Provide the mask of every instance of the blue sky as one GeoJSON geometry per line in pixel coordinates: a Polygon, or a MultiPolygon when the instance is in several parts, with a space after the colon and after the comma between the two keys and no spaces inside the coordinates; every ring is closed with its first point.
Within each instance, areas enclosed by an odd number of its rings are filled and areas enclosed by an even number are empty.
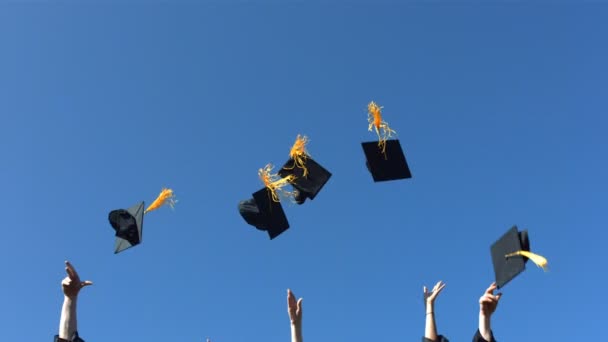
{"type": "Polygon", "coordinates": [[[3,221],[0,245],[3,339],[50,340],[58,328],[64,260],[71,260],[83,278],[96,282],[80,295],[78,328],[86,341],[214,341],[288,341],[290,332],[285,300],[288,287],[304,299],[304,336],[309,341],[404,341],[420,339],[424,326],[422,287],[443,279],[448,285],[437,301],[438,329],[453,341],[469,341],[477,326],[478,298],[493,279],[489,246],[514,224],[529,230],[533,250],[549,258],[550,273],[533,266],[507,286],[492,325],[501,341],[572,341],[599,336],[607,295],[597,288],[606,260],[604,253],[606,200],[607,59],[608,7],[599,3],[548,5],[505,1],[497,5],[468,2],[345,4],[240,2],[236,3],[13,3],[0,5],[0,153],[4,195],[0,199],[3,221]],[[292,228],[273,241],[244,222],[236,210],[237,203],[261,187],[256,171],[267,163],[282,164],[298,132],[310,136],[310,154],[334,174],[318,198],[301,206],[284,204],[292,228]],[[367,131],[366,104],[373,99],[383,106],[385,118],[397,132],[414,176],[410,180],[373,184],[359,143],[376,138],[367,131]],[[106,215],[111,210],[152,201],[163,186],[173,187],[180,201],[174,212],[167,208],[146,215],[143,244],[114,256],[114,236],[106,215]]]}

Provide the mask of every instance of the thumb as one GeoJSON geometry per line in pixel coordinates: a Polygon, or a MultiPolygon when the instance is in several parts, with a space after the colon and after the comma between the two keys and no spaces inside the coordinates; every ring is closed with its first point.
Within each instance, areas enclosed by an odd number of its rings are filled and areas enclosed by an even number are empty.
{"type": "Polygon", "coordinates": [[[500,300],[503,294],[502,293],[498,293],[496,296],[497,301],[500,300]]]}
{"type": "Polygon", "coordinates": [[[89,280],[82,282],[81,285],[83,287],[93,285],[93,282],[91,281],[87,281],[89,280]]]}
{"type": "Polygon", "coordinates": [[[300,298],[297,303],[298,310],[301,310],[302,308],[302,306],[303,298],[300,298]]]}

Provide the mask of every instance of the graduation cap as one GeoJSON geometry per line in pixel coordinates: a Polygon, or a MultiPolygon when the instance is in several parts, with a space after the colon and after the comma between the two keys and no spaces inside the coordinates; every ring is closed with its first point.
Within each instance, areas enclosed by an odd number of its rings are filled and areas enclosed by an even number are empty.
{"type": "Polygon", "coordinates": [[[241,201],[238,206],[239,212],[246,222],[260,230],[267,231],[271,241],[289,228],[289,224],[281,204],[281,197],[294,197],[296,193],[284,191],[283,187],[287,185],[293,180],[294,176],[281,177],[277,174],[272,173],[273,166],[269,164],[257,172],[265,187],[252,194],[252,198],[247,200],[241,201]]]}
{"type": "Polygon", "coordinates": [[[332,176],[332,174],[310,157],[306,148],[309,139],[305,136],[298,135],[294,144],[290,152],[290,158],[279,172],[279,176],[283,178],[293,176],[291,183],[296,190],[294,195],[296,203],[303,204],[306,198],[313,200],[332,176]]]}
{"type": "Polygon", "coordinates": [[[400,143],[398,139],[389,139],[396,132],[390,128],[387,122],[383,121],[381,113],[382,108],[372,101],[368,106],[368,113],[369,131],[375,130],[378,136],[378,141],[368,142],[363,142],[362,146],[366,159],[366,164],[368,169],[372,175],[374,182],[388,181],[411,178],[412,176],[400,143]]]}
{"type": "Polygon", "coordinates": [[[120,209],[114,210],[109,213],[109,220],[116,233],[115,253],[118,253],[124,250],[139,244],[142,238],[144,207],[144,203],[143,201],[128,209],[120,209]]]}
{"type": "Polygon", "coordinates": [[[530,245],[527,231],[523,231],[519,232],[517,226],[513,226],[498,240],[491,246],[491,253],[497,288],[503,287],[509,282],[525,270],[525,265],[528,260],[532,260],[536,265],[546,270],[548,262],[544,257],[530,252],[530,245]]]}
{"type": "Polygon", "coordinates": [[[169,204],[172,208],[176,202],[172,189],[163,189],[158,197],[148,208],[144,210],[145,203],[143,201],[135,205],[128,209],[122,209],[112,210],[108,216],[109,222],[116,233],[115,254],[119,253],[131,247],[133,247],[141,243],[143,230],[143,220],[144,214],[157,209],[165,204],[169,204]]]}
{"type": "Polygon", "coordinates": [[[289,228],[289,223],[280,202],[275,202],[272,198],[272,193],[268,188],[264,188],[252,194],[253,198],[239,203],[239,211],[246,222],[260,230],[267,232],[271,241],[289,228]]]}

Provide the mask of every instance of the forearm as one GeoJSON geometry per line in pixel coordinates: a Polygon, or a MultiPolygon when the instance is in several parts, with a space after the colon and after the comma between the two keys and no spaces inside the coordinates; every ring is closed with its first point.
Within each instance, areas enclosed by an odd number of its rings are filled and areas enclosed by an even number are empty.
{"type": "Polygon", "coordinates": [[[294,342],[303,342],[302,330],[302,326],[301,322],[299,323],[292,323],[291,326],[291,341],[294,342]]]}
{"type": "Polygon", "coordinates": [[[77,331],[77,313],[76,315],[77,297],[73,298],[65,297],[63,303],[60,321],[59,332],[59,337],[66,340],[70,340],[75,332],[77,331]]]}
{"type": "Polygon", "coordinates": [[[434,308],[433,304],[427,304],[426,307],[426,311],[425,334],[425,338],[434,341],[437,339],[437,332],[436,328],[434,312],[434,308]]]}
{"type": "Polygon", "coordinates": [[[478,328],[481,335],[486,341],[492,341],[492,337],[491,324],[490,316],[487,316],[481,313],[480,312],[479,319],[479,326],[478,328]]]}

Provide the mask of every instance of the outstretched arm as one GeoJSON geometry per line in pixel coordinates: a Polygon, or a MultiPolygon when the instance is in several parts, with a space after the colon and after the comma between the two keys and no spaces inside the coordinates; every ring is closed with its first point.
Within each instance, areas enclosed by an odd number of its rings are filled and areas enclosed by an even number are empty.
{"type": "Polygon", "coordinates": [[[82,282],[74,268],[69,261],[65,261],[67,277],[62,280],[62,287],[64,295],[64,300],[61,313],[58,338],[67,341],[72,341],[77,331],[77,300],[79,292],[84,286],[92,285],[92,281],[86,281],[82,282]]]}
{"type": "Polygon", "coordinates": [[[303,342],[302,329],[302,298],[296,301],[295,295],[288,289],[287,301],[288,307],[288,313],[290,318],[291,324],[291,342],[303,342]]]}
{"type": "Polygon", "coordinates": [[[429,293],[425,285],[423,288],[424,297],[426,308],[425,335],[425,341],[429,340],[432,341],[438,341],[438,337],[437,332],[435,318],[434,302],[438,295],[442,290],[446,286],[440,280],[429,293]]]}
{"type": "Polygon", "coordinates": [[[499,301],[502,295],[501,293],[494,295],[494,291],[498,288],[497,287],[496,283],[493,283],[485,292],[479,301],[480,306],[478,331],[473,341],[486,342],[495,342],[491,328],[491,316],[495,311],[497,307],[499,301]]]}

